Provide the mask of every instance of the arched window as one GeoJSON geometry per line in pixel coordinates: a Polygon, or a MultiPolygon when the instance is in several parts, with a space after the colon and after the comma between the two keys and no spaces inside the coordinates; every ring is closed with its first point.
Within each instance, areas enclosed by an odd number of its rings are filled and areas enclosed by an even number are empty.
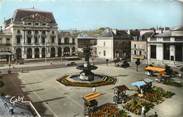
{"type": "Polygon", "coordinates": [[[27,58],[29,58],[27,59],[32,58],[32,50],[33,49],[29,48],[27,50],[27,58]]]}
{"type": "Polygon", "coordinates": [[[53,46],[51,49],[51,57],[55,57],[55,48],[53,46]]]}

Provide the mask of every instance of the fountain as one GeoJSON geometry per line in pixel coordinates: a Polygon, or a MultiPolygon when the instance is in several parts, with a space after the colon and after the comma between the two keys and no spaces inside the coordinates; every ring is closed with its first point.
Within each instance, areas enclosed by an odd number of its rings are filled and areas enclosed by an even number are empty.
{"type": "Polygon", "coordinates": [[[100,86],[104,85],[115,84],[116,80],[117,79],[106,75],[96,74],[92,72],[92,70],[96,70],[97,68],[97,66],[91,64],[90,61],[91,51],[91,47],[90,49],[87,45],[87,47],[83,48],[84,60],[85,58],[84,64],[77,66],[76,69],[82,70],[79,74],[71,75],[66,75],[56,80],[59,82],[67,86],[72,86],[89,87],[93,87],[100,86]]]}
{"type": "Polygon", "coordinates": [[[95,70],[98,68],[95,66],[90,64],[90,63],[89,59],[91,55],[91,49],[88,47],[84,48],[85,63],[84,64],[77,67],[77,69],[82,70],[82,72],[80,74],[79,78],[82,80],[89,81],[93,81],[95,76],[95,74],[91,72],[91,70],[95,70]]]}

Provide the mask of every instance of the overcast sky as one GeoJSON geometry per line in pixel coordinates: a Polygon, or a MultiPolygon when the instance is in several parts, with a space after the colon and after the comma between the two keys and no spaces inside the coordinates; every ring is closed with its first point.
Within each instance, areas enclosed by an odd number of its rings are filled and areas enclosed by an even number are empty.
{"type": "Polygon", "coordinates": [[[183,25],[183,4],[177,0],[0,0],[0,25],[2,25],[4,18],[12,17],[14,11],[18,8],[32,8],[33,6],[37,9],[54,12],[53,13],[60,29],[92,29],[100,27],[108,27],[125,29],[134,28],[132,29],[139,28],[147,28],[159,26],[167,26],[171,27],[183,25]]]}

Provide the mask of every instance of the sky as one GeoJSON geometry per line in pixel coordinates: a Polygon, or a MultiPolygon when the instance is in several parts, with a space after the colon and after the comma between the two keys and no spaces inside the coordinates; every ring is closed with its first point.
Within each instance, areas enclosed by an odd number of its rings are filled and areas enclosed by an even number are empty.
{"type": "Polygon", "coordinates": [[[165,26],[171,27],[183,25],[183,2],[176,0],[0,0],[0,25],[2,25],[4,20],[9,18],[13,16],[15,9],[22,8],[31,8],[34,6],[35,9],[49,11],[53,12],[55,18],[60,30],[75,29],[84,30],[88,29],[93,29],[101,27],[109,27],[121,29],[129,29],[144,28],[148,28],[160,26],[164,27],[165,26]]]}

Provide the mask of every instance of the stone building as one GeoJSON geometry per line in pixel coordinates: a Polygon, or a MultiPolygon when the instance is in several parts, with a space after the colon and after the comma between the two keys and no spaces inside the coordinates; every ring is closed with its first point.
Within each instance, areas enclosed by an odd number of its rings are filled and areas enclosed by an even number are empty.
{"type": "Polygon", "coordinates": [[[123,30],[114,30],[107,28],[102,34],[101,36],[97,38],[97,54],[99,58],[109,59],[112,60],[116,58],[119,58],[130,59],[131,53],[131,38],[127,32],[123,30]]]}
{"type": "Polygon", "coordinates": [[[13,16],[5,21],[5,26],[4,30],[7,32],[11,33],[12,36],[11,40],[12,52],[14,55],[14,59],[33,59],[50,58],[54,58],[62,56],[69,56],[74,55],[76,50],[75,45],[75,40],[68,34],[63,33],[58,31],[58,27],[52,12],[42,11],[34,9],[18,9],[14,12],[13,16]]]}
{"type": "Polygon", "coordinates": [[[183,27],[179,27],[181,28],[172,29],[167,31],[162,32],[164,33],[157,34],[150,38],[148,38],[148,61],[149,63],[162,64],[167,64],[171,65],[180,64],[183,62],[183,27]]]}
{"type": "Polygon", "coordinates": [[[58,50],[58,57],[65,56],[73,56],[77,55],[77,39],[69,32],[64,31],[60,31],[58,34],[58,47],[59,45],[58,50]]]}
{"type": "Polygon", "coordinates": [[[12,37],[11,33],[6,33],[1,31],[0,34],[0,61],[10,61],[11,60],[13,56],[12,52],[11,41],[12,37]]]}

